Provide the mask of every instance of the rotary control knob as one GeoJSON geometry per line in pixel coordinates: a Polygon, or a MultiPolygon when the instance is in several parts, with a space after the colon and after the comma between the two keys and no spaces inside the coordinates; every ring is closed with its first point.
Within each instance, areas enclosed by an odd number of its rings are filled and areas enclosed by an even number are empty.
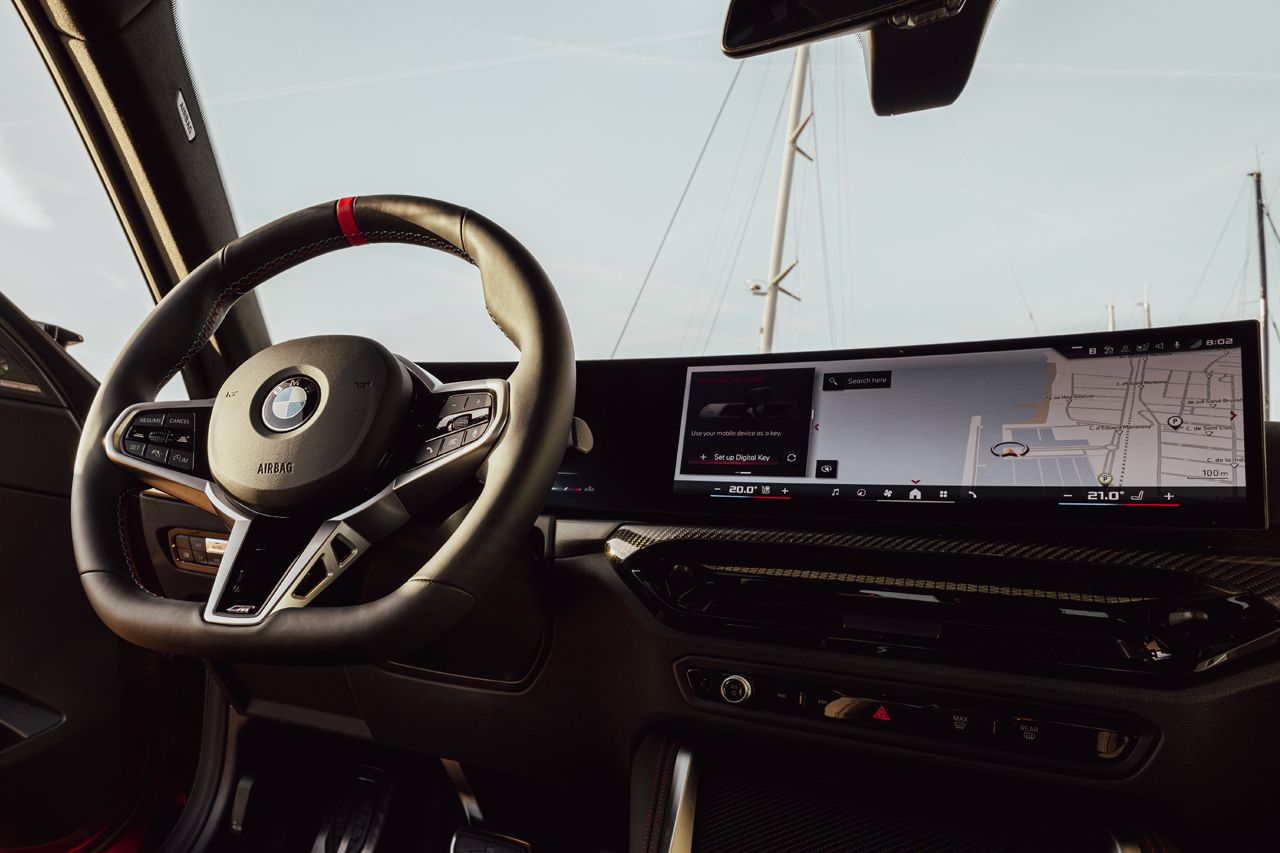
{"type": "Polygon", "coordinates": [[[733,674],[725,677],[721,683],[719,691],[723,699],[730,704],[740,704],[749,699],[752,693],[752,686],[749,680],[741,675],[733,674]]]}

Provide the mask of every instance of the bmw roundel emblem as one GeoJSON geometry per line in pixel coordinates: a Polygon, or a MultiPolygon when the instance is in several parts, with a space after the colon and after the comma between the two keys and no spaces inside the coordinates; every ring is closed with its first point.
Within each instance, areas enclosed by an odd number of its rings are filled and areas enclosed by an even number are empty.
{"type": "Polygon", "coordinates": [[[299,375],[287,378],[277,384],[266,394],[261,411],[264,424],[270,429],[277,432],[287,432],[300,427],[318,407],[320,396],[318,384],[308,377],[299,375]]]}

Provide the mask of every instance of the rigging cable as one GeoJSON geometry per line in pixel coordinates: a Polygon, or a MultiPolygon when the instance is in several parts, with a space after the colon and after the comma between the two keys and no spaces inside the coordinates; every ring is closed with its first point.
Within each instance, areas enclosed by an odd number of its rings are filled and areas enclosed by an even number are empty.
{"type": "Polygon", "coordinates": [[[1183,311],[1179,316],[1179,323],[1185,322],[1191,312],[1200,289],[1205,281],[1213,261],[1238,210],[1247,184],[1247,179],[1242,179],[1237,195],[1227,219],[1216,240],[1208,260],[1191,292],[1183,311]]]}
{"type": "Polygon", "coordinates": [[[756,200],[762,186],[769,155],[773,150],[772,140],[776,139],[781,120],[789,96],[790,80],[788,77],[784,83],[774,123],[766,142],[757,171],[757,175],[753,192],[743,211],[737,243],[728,256],[721,276],[722,288],[715,312],[711,316],[701,351],[704,355],[708,350],[724,305],[734,270],[734,262],[738,259],[748,231],[752,214],[756,207],[756,200]]]}
{"type": "Polygon", "coordinates": [[[697,156],[670,218],[660,240],[654,255],[627,314],[611,352],[610,358],[615,357],[654,270],[712,138],[742,71],[743,64],[739,63],[736,69],[697,156]]]}
{"type": "Polygon", "coordinates": [[[1235,303],[1238,312],[1243,313],[1244,307],[1244,295],[1241,291],[1251,259],[1252,247],[1252,238],[1246,240],[1246,250],[1244,258],[1231,290],[1228,295],[1225,305],[1219,315],[1218,320],[1224,320],[1235,303]],[[1237,302],[1237,292],[1241,296],[1237,302]]]}
{"type": "Polygon", "coordinates": [[[852,287],[849,274],[849,233],[846,228],[847,218],[845,212],[847,188],[844,137],[847,127],[847,116],[844,91],[845,46],[843,38],[834,41],[836,57],[834,70],[836,105],[836,146],[837,226],[839,238],[839,281],[838,290],[840,306],[840,331],[842,340],[847,343],[851,338],[850,330],[852,307],[852,287]]]}
{"type": "Polygon", "coordinates": [[[1025,311],[1036,335],[1040,334],[1037,322],[1032,311],[1024,289],[1014,266],[1007,246],[996,224],[989,198],[982,190],[978,182],[976,171],[961,137],[958,128],[949,112],[946,117],[966,165],[974,190],[982,200],[986,217],[994,239],[1001,252],[1025,311]]]}
{"type": "MultiPolygon", "coordinates": [[[[765,62],[765,67],[761,69],[760,84],[742,139],[742,143],[729,181],[720,213],[716,221],[716,231],[709,245],[705,263],[697,281],[696,289],[680,340],[679,352],[683,353],[694,319],[699,316],[698,307],[701,301],[703,289],[711,280],[708,276],[720,239],[748,147],[747,143],[752,134],[767,82],[769,62],[765,62]]],[[[714,299],[714,289],[709,296],[714,299]]]]}

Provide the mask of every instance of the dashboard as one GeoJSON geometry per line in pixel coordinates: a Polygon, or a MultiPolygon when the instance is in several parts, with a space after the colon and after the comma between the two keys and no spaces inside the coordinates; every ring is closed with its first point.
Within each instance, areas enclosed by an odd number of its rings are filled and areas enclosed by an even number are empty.
{"type": "Polygon", "coordinates": [[[550,509],[604,517],[766,518],[807,521],[875,520],[1165,527],[1256,529],[1266,525],[1262,387],[1257,322],[1236,322],[1087,335],[824,353],[581,363],[578,411],[597,438],[592,454],[567,458],[550,496],[550,509]]]}
{"type": "MultiPolygon", "coordinates": [[[[579,362],[576,411],[593,437],[567,450],[531,546],[447,641],[377,666],[311,668],[303,675],[278,667],[237,664],[224,674],[247,698],[247,712],[535,777],[556,766],[602,790],[627,786],[639,737],[676,726],[705,756],[718,747],[793,762],[799,773],[836,774],[875,763],[914,790],[927,778],[939,797],[957,797],[945,774],[962,774],[965,805],[988,800],[1007,782],[1068,812],[1106,807],[1137,820],[1145,803],[1196,815],[1232,814],[1266,791],[1252,782],[1280,763],[1268,711],[1280,701],[1280,540],[1266,526],[1268,490],[1280,477],[1267,469],[1265,425],[1258,323],[1230,323],[1086,335],[832,352],[579,362]],[[1216,774],[1223,754],[1238,762],[1231,781],[1192,790],[1184,779],[1216,774]]],[[[167,596],[202,599],[223,535],[195,508],[143,495],[136,537],[167,596]]],[[[341,594],[372,598],[421,565],[437,521],[424,518],[421,529],[406,528],[341,594]]],[[[422,366],[445,382],[505,376],[510,364],[433,362],[422,366]]]]}

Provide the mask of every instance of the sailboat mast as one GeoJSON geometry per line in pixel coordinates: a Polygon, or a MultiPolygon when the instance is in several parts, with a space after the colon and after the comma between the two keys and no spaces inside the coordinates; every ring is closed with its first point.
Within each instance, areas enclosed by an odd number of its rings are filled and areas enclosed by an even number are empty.
{"type": "Polygon", "coordinates": [[[801,120],[806,75],[809,61],[809,47],[806,43],[796,49],[793,73],[789,116],[783,151],[783,157],[767,285],[764,295],[765,299],[763,318],[760,334],[760,353],[772,353],[779,290],[781,281],[785,276],[782,267],[782,262],[792,185],[795,158],[797,151],[796,141],[807,120],[801,120]]]}

